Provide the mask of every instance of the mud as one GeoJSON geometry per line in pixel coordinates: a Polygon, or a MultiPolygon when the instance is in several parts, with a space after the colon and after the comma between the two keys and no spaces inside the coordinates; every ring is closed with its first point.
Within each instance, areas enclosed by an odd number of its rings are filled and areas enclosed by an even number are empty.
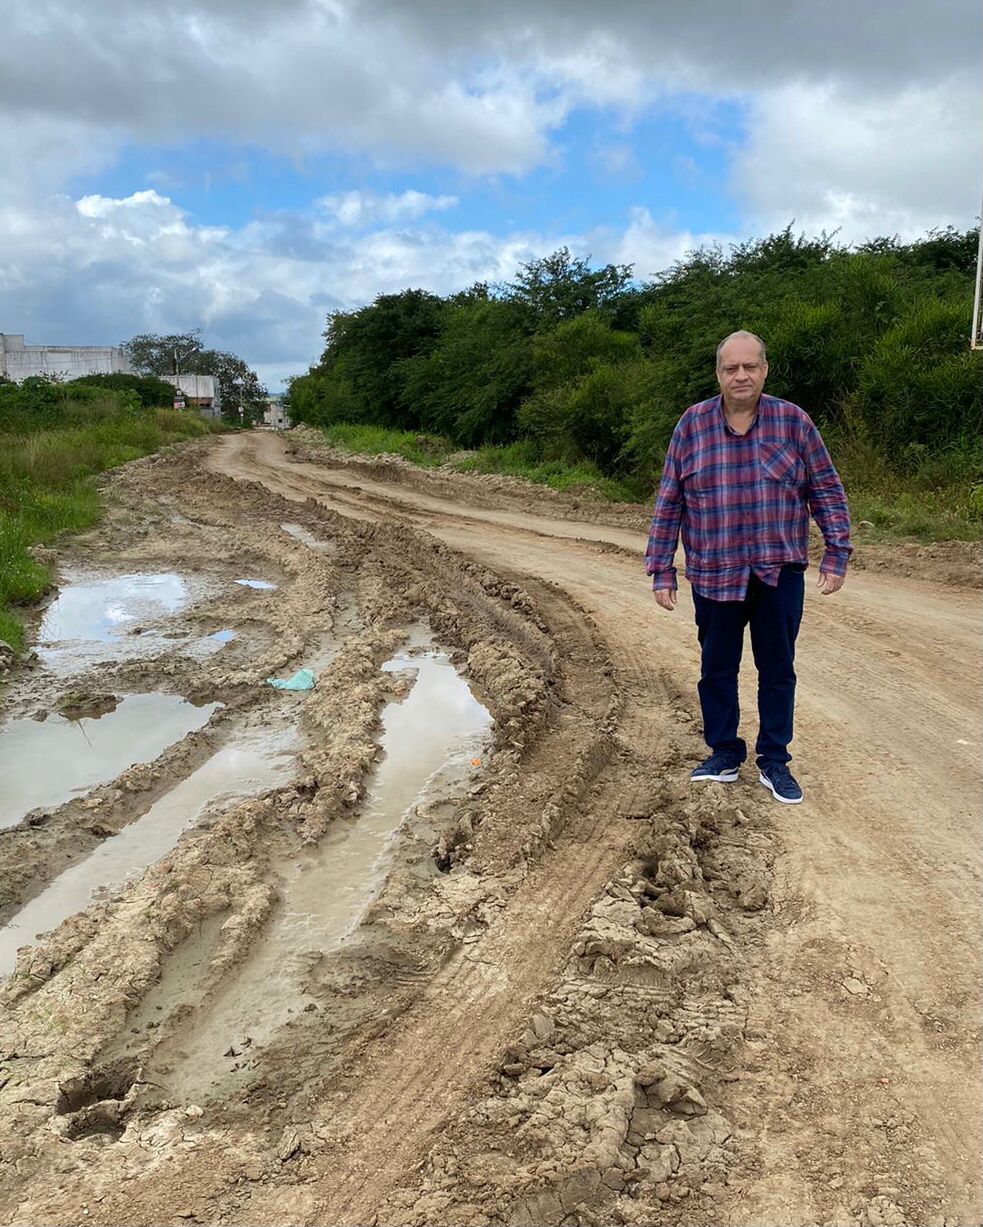
{"type": "Polygon", "coordinates": [[[941,599],[925,584],[910,596],[876,577],[852,577],[837,615],[825,604],[807,611],[814,635],[839,656],[838,680],[804,634],[800,722],[807,801],[792,818],[750,783],[692,793],[685,772],[701,751],[689,627],[655,620],[637,566],[635,511],[600,512],[501,482],[341,465],[336,456],[285,456],[281,439],[241,434],[130,464],[110,478],[110,517],[60,559],[63,575],[180,575],[188,598],[101,642],[146,641],[144,654],[101,650],[81,665],[16,671],[7,693],[8,723],[59,709],[62,703],[153,690],[183,702],[217,705],[206,726],[71,801],[19,814],[0,836],[0,903],[48,914],[42,890],[65,905],[54,931],[22,949],[0,993],[0,1221],[15,1223],[460,1224],[971,1224],[980,1220],[977,1135],[978,859],[973,818],[975,710],[960,697],[977,662],[974,603],[955,585],[941,599]],[[229,758],[265,737],[287,778],[229,758]],[[308,694],[274,693],[264,682],[304,666],[319,676],[308,694]],[[909,723],[900,695],[918,690],[919,719],[909,723]],[[946,808],[936,801],[936,765],[948,781],[946,808]],[[874,782],[860,744],[882,764],[874,782]]]}

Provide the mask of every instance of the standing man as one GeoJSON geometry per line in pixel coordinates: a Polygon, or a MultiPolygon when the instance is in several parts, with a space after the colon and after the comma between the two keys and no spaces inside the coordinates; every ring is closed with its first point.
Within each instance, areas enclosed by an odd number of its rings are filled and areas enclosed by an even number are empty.
{"type": "Polygon", "coordinates": [[[736,782],[748,748],[739,735],[738,677],[745,629],[748,625],[758,677],[759,732],[756,745],[759,779],[781,803],[799,804],[803,793],[789,770],[795,686],[794,649],[802,613],[810,511],[822,532],[826,544],[818,578],[819,593],[830,596],[842,587],[850,553],[848,509],[844,489],[814,422],[798,405],[762,394],[768,369],[764,341],[749,331],[731,333],[716,349],[716,373],[721,394],[687,409],[674,430],[665,459],[645,560],[658,606],[671,613],[676,603],[677,578],[673,561],[681,528],[701,650],[700,698],[705,739],[712,753],[691,774],[692,781],[736,782]]]}

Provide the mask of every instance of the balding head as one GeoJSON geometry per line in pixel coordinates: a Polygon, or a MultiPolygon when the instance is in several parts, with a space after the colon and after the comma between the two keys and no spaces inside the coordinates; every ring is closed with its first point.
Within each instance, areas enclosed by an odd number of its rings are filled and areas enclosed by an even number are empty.
{"type": "Polygon", "coordinates": [[[722,341],[717,349],[716,373],[726,409],[729,414],[746,414],[755,412],[764,385],[768,370],[764,344],[760,337],[741,329],[731,334],[722,341]]]}
{"type": "Polygon", "coordinates": [[[719,343],[716,349],[716,368],[720,370],[722,363],[722,355],[725,348],[732,342],[737,340],[754,342],[758,347],[762,364],[767,362],[765,342],[757,335],[746,330],[737,330],[726,337],[719,343]]]}

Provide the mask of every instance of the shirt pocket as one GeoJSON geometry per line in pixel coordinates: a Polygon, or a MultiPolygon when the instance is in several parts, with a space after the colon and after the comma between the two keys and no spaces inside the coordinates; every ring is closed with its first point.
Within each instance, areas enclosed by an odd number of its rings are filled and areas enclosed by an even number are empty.
{"type": "Polygon", "coordinates": [[[759,462],[761,469],[766,477],[788,489],[799,490],[805,483],[805,466],[795,447],[790,443],[761,443],[759,450],[759,462]]]}

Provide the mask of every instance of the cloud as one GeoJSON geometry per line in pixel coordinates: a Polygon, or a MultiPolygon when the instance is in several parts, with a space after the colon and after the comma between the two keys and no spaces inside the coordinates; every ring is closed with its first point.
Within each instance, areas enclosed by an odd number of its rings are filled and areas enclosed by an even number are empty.
{"type": "Polygon", "coordinates": [[[740,240],[794,223],[806,232],[838,228],[846,241],[894,231],[909,239],[940,223],[969,224],[979,200],[975,73],[980,17],[974,0],[937,0],[931,12],[891,0],[829,6],[809,0],[665,3],[629,0],[599,7],[594,0],[474,0],[456,6],[437,0],[185,0],[149,7],[116,0],[14,0],[0,44],[0,318],[38,342],[97,342],[203,325],[214,343],[241,353],[273,380],[306,366],[319,352],[325,314],[413,284],[444,294],[478,280],[511,280],[517,264],[565,244],[598,260],[630,263],[646,278],[703,242],[740,240]],[[545,215],[537,228],[497,233],[467,220],[469,197],[507,175],[522,179],[537,167],[562,168],[574,113],[592,112],[604,130],[587,153],[597,175],[630,184],[636,171],[632,125],[657,110],[685,116],[694,147],[712,145],[729,170],[702,185],[698,165],[677,157],[675,172],[714,196],[729,193],[735,234],[704,233],[639,199],[623,224],[567,236],[545,215]],[[213,141],[224,157],[256,150],[299,163],[341,153],[377,184],[389,170],[449,169],[456,194],[365,189],[356,181],[300,206],[234,226],[204,226],[182,209],[173,171],[73,200],[65,185],[110,170],[125,147],[178,151],[188,142],[213,141]]]}
{"type": "Polygon", "coordinates": [[[181,331],[203,326],[210,344],[243,354],[275,387],[288,375],[302,372],[319,355],[327,312],[359,306],[383,292],[397,292],[412,284],[444,295],[479,280],[500,281],[511,277],[517,265],[549,248],[551,238],[533,233],[498,236],[479,230],[452,232],[435,228],[381,227],[368,231],[322,226],[315,216],[285,214],[233,228],[196,225],[174,202],[154,189],[119,198],[91,195],[74,202],[64,196],[51,199],[43,209],[8,206],[0,211],[0,234],[17,234],[16,249],[5,258],[0,284],[0,318],[15,322],[32,343],[111,343],[144,331],[181,331]]]}
{"type": "Polygon", "coordinates": [[[869,236],[898,234],[911,239],[938,225],[967,226],[977,206],[980,179],[976,136],[978,101],[972,77],[956,75],[937,85],[910,85],[898,91],[886,107],[882,100],[832,83],[764,91],[751,103],[747,142],[734,154],[730,185],[750,225],[760,234],[780,228],[794,218],[796,228],[810,233],[839,229],[841,241],[854,242],[869,236]]]}
{"type": "Polygon", "coordinates": [[[439,212],[454,208],[459,202],[457,196],[447,195],[434,196],[411,189],[399,194],[378,195],[357,190],[321,197],[316,203],[321,210],[340,225],[348,227],[363,227],[381,222],[389,225],[397,221],[415,220],[429,212],[439,212]]]}

